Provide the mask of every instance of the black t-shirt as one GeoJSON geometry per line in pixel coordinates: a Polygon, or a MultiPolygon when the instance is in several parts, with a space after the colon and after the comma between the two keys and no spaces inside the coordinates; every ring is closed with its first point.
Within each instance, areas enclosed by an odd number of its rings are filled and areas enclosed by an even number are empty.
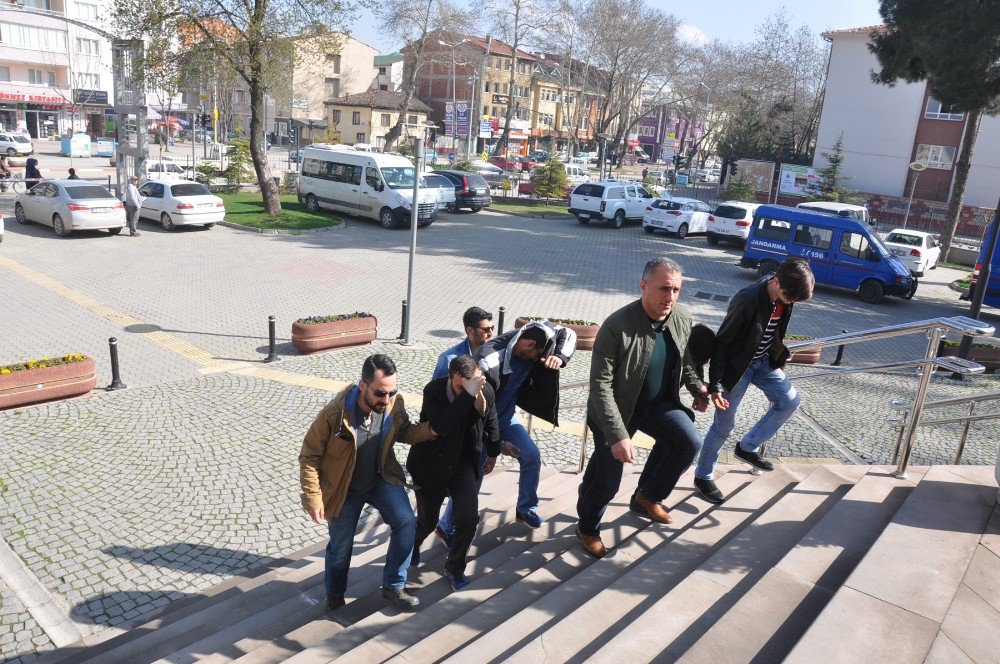
{"type": "Polygon", "coordinates": [[[386,415],[372,412],[366,423],[362,409],[358,406],[355,411],[355,431],[358,447],[356,462],[348,493],[348,498],[352,498],[366,494],[375,488],[378,481],[379,459],[381,448],[381,433],[386,415]]]}

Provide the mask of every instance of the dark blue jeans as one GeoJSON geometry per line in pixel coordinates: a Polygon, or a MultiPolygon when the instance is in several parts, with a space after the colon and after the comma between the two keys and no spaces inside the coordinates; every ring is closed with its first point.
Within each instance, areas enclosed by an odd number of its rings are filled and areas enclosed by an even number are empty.
{"type": "MultiPolygon", "coordinates": [[[[681,476],[697,456],[702,444],[702,438],[687,413],[676,406],[674,408],[650,409],[635,413],[626,428],[631,437],[639,430],[654,438],[654,444],[639,479],[638,488],[650,502],[660,502],[667,498],[681,476]]],[[[589,417],[588,425],[593,433],[595,449],[589,460],[580,488],[577,507],[580,531],[586,535],[598,535],[600,523],[607,506],[619,490],[623,471],[623,463],[613,458],[609,446],[618,441],[607,441],[589,417]]]]}
{"type": "Polygon", "coordinates": [[[380,479],[376,487],[367,494],[347,499],[339,516],[329,520],[330,540],[326,549],[324,580],[327,594],[341,597],[345,594],[354,538],[361,512],[365,504],[370,504],[379,512],[383,520],[390,528],[390,541],[383,573],[383,585],[397,589],[404,588],[415,536],[416,518],[404,487],[387,483],[380,479]]]}

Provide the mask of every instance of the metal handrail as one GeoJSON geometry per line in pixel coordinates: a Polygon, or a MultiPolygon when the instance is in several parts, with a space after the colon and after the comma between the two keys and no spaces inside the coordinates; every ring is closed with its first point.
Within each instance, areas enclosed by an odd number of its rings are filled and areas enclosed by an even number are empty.
{"type": "Polygon", "coordinates": [[[938,328],[948,331],[958,332],[965,336],[981,336],[992,335],[995,331],[994,327],[981,321],[962,316],[956,317],[943,317],[852,332],[814,339],[785,343],[789,350],[811,350],[834,346],[865,342],[930,331],[938,328]]]}
{"type": "MultiPolygon", "coordinates": [[[[1000,391],[969,396],[945,399],[924,403],[924,410],[943,407],[968,404],[968,410],[966,415],[962,417],[942,418],[921,421],[919,426],[930,426],[961,423],[964,425],[960,438],[955,460],[956,465],[960,464],[970,428],[972,422],[1000,418],[1000,413],[994,413],[983,415],[974,415],[976,406],[982,403],[1000,399],[1000,391]]],[[[912,404],[895,400],[890,403],[890,409],[904,412],[901,418],[890,418],[887,422],[893,428],[900,428],[900,433],[897,442],[894,461],[898,454],[912,404]]]]}
{"type": "MultiPolygon", "coordinates": [[[[971,399],[979,403],[1000,399],[1000,391],[995,391],[971,396],[954,398],[925,402],[924,409],[928,409],[968,403],[971,399]]],[[[894,410],[909,410],[911,406],[910,402],[892,401],[889,406],[894,410]]]]}

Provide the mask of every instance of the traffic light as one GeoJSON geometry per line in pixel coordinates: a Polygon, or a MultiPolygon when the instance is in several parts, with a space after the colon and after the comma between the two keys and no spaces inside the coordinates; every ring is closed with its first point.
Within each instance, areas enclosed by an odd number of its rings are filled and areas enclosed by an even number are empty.
{"type": "Polygon", "coordinates": [[[729,166],[729,171],[731,176],[735,176],[737,173],[737,160],[733,159],[735,160],[730,161],[729,166]]]}
{"type": "Polygon", "coordinates": [[[437,136],[437,127],[430,127],[428,131],[428,144],[434,144],[436,140],[437,136]]]}
{"type": "Polygon", "coordinates": [[[681,163],[681,155],[679,154],[675,154],[673,158],[675,168],[679,168],[681,163]]]}
{"type": "Polygon", "coordinates": [[[290,126],[288,132],[289,144],[293,146],[298,146],[298,127],[290,126]]]}
{"type": "Polygon", "coordinates": [[[202,127],[205,127],[209,126],[209,114],[205,113],[201,113],[201,123],[202,127]]]}

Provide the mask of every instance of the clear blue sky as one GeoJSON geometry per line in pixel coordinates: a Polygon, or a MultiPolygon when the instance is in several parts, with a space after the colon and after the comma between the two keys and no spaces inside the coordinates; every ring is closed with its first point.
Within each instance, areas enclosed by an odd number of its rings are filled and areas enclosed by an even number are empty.
{"type": "MultiPolygon", "coordinates": [[[[880,23],[877,0],[817,0],[793,3],[786,0],[650,0],[653,5],[660,7],[676,16],[686,26],[685,35],[704,34],[708,40],[717,39],[739,42],[750,40],[755,27],[766,17],[784,8],[794,28],[804,24],[817,33],[829,30],[866,26],[880,23]]],[[[385,54],[402,46],[388,37],[379,33],[376,22],[370,12],[364,12],[352,30],[356,38],[377,48],[385,54]]],[[[484,6],[481,0],[459,0],[468,5],[484,6]]]]}

